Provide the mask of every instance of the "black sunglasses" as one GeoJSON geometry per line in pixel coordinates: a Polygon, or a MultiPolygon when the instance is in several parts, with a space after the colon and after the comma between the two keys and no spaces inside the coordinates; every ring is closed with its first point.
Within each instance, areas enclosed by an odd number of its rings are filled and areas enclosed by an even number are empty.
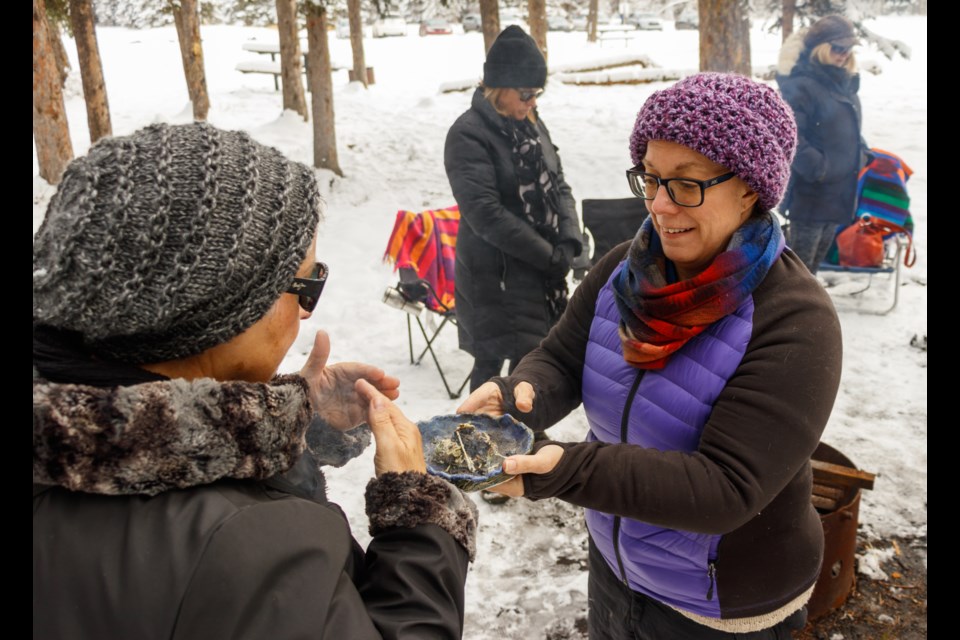
{"type": "Polygon", "coordinates": [[[521,102],[528,102],[534,98],[538,98],[544,93],[544,89],[517,89],[521,102]]]}
{"type": "Polygon", "coordinates": [[[299,304],[302,309],[308,312],[312,312],[316,306],[325,284],[329,271],[327,265],[322,262],[316,262],[312,270],[309,278],[295,278],[292,284],[285,292],[297,295],[299,304]]]}
{"type": "Polygon", "coordinates": [[[833,44],[831,44],[831,52],[836,55],[844,55],[848,53],[852,50],[853,46],[844,46],[833,44]]]}

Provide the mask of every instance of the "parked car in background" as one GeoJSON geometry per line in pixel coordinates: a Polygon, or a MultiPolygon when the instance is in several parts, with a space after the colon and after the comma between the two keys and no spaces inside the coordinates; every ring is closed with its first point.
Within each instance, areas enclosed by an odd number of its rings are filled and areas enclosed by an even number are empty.
{"type": "Polygon", "coordinates": [[[699,30],[699,17],[697,13],[689,12],[680,15],[675,21],[675,29],[680,30],[699,30]]]}
{"type": "Polygon", "coordinates": [[[429,35],[439,35],[452,34],[453,30],[451,25],[446,19],[440,18],[431,18],[420,23],[419,34],[421,37],[429,35]]]}
{"type": "MultiPolygon", "coordinates": [[[[572,30],[577,31],[587,31],[588,14],[582,14],[571,18],[572,30]]],[[[620,24],[619,18],[613,19],[610,15],[602,14],[598,14],[597,25],[599,27],[610,24],[620,24]]]]}
{"type": "Polygon", "coordinates": [[[465,33],[472,31],[482,32],[482,25],[481,16],[478,14],[466,14],[462,20],[462,28],[465,33]]]}
{"type": "Polygon", "coordinates": [[[663,22],[658,16],[651,14],[632,14],[626,18],[625,23],[630,24],[641,30],[663,30],[663,22]]]}
{"type": "Polygon", "coordinates": [[[406,21],[401,16],[394,14],[387,14],[374,21],[372,29],[372,37],[379,38],[390,36],[406,36],[406,21]]]}
{"type": "Polygon", "coordinates": [[[337,21],[336,26],[336,34],[337,38],[345,39],[350,37],[350,27],[348,18],[342,18],[337,21]]]}
{"type": "Polygon", "coordinates": [[[558,15],[552,15],[547,17],[547,25],[548,31],[561,31],[568,32],[573,30],[573,24],[567,17],[558,15]]]}

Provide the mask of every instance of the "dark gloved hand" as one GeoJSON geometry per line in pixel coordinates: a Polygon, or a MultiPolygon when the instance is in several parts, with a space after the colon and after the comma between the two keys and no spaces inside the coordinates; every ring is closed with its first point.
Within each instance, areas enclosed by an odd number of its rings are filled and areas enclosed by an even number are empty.
{"type": "Polygon", "coordinates": [[[548,274],[553,279],[564,279],[569,272],[571,267],[572,261],[575,255],[576,249],[572,243],[564,242],[554,247],[548,274]]]}

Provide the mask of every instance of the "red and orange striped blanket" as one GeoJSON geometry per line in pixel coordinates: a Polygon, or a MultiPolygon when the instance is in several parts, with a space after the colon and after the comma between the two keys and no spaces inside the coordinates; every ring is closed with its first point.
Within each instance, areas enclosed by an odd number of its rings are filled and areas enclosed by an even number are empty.
{"type": "Polygon", "coordinates": [[[384,261],[392,263],[395,271],[401,268],[412,268],[420,278],[429,282],[440,299],[436,300],[433,295],[428,295],[426,305],[435,311],[443,312],[454,307],[454,284],[456,240],[460,217],[457,205],[445,208],[418,212],[399,210],[383,257],[384,261]]]}

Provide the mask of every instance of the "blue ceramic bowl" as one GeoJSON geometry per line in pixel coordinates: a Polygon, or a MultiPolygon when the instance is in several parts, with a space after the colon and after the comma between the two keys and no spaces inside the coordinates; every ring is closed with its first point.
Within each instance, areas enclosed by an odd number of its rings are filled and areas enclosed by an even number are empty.
{"type": "Polygon", "coordinates": [[[504,415],[499,418],[483,414],[461,414],[437,416],[417,423],[421,433],[428,473],[443,478],[463,490],[469,492],[485,489],[509,480],[512,476],[504,472],[502,466],[503,457],[530,453],[535,436],[530,428],[508,415],[504,415]],[[462,440],[468,452],[488,451],[487,455],[471,457],[474,466],[471,470],[465,463],[450,465],[448,453],[451,447],[457,448],[462,440]],[[462,438],[457,438],[457,429],[466,424],[473,427],[475,431],[461,430],[462,438]]]}

